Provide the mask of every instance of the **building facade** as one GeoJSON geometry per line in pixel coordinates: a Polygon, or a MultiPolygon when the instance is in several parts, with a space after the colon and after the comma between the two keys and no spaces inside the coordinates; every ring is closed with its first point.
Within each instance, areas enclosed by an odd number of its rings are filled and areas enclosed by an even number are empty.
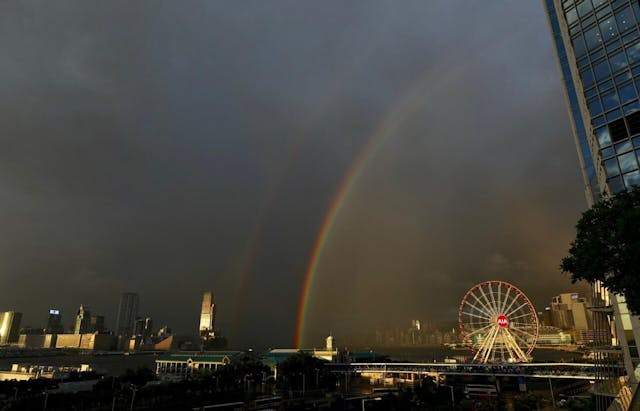
{"type": "Polygon", "coordinates": [[[215,319],[216,309],[215,305],[213,301],[213,296],[212,292],[205,292],[203,295],[201,312],[200,317],[200,324],[199,329],[201,338],[206,339],[211,339],[215,338],[215,319]]]}
{"type": "Polygon", "coordinates": [[[574,335],[578,332],[588,330],[592,328],[592,314],[588,309],[587,301],[584,297],[580,297],[578,293],[563,293],[552,298],[550,305],[545,310],[545,325],[553,326],[565,331],[571,331],[574,335]]]}
{"type": "Polygon", "coordinates": [[[11,311],[7,311],[5,312],[0,312],[0,345],[5,344],[14,343],[18,342],[19,336],[20,324],[22,317],[22,313],[11,311]]]}
{"type": "Polygon", "coordinates": [[[151,317],[141,318],[143,317],[137,317],[135,324],[134,335],[142,337],[143,340],[147,340],[152,336],[153,330],[153,322],[151,317]]]}
{"type": "Polygon", "coordinates": [[[123,336],[127,338],[131,337],[134,333],[135,321],[138,316],[139,295],[136,293],[130,292],[126,292],[121,295],[116,322],[116,335],[123,336]]]}
{"type": "Polygon", "coordinates": [[[223,351],[221,352],[191,353],[169,354],[159,357],[156,361],[156,373],[160,379],[172,379],[179,380],[186,379],[195,374],[207,371],[212,372],[216,371],[220,367],[226,366],[235,358],[243,354],[239,351],[223,351]]]}
{"type": "Polygon", "coordinates": [[[46,327],[45,329],[45,333],[54,334],[64,333],[64,328],[62,322],[62,317],[59,309],[50,309],[46,327]]]}
{"type": "Polygon", "coordinates": [[[100,315],[94,315],[96,314],[89,316],[89,323],[88,328],[86,332],[91,333],[101,333],[105,332],[105,325],[104,327],[105,320],[104,316],[100,315]]]}
{"type": "MultiPolygon", "coordinates": [[[[589,206],[605,197],[640,184],[639,162],[640,158],[640,3],[636,0],[543,0],[551,29],[569,109],[574,137],[583,174],[585,192],[589,206]]],[[[616,355],[622,356],[626,369],[625,390],[634,390],[640,375],[639,368],[638,341],[640,341],[640,323],[637,317],[630,316],[623,297],[611,294],[598,284],[594,284],[593,319],[596,330],[611,329],[611,339],[594,342],[608,348],[596,351],[596,364],[616,363],[616,355]]],[[[601,367],[604,376],[611,377],[611,371],[601,367]]],[[[616,401],[620,402],[620,389],[616,401]]]]}

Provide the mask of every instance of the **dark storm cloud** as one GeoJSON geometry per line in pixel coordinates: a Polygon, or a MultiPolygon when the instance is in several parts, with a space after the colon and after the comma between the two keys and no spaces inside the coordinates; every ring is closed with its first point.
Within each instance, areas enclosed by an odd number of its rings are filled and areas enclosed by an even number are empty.
{"type": "MultiPolygon", "coordinates": [[[[22,2],[0,4],[0,199],[0,287],[4,309],[23,310],[26,324],[41,324],[50,305],[63,308],[67,324],[81,302],[114,319],[119,291],[139,290],[142,311],[184,333],[195,329],[200,293],[211,288],[216,295],[223,332],[236,335],[238,344],[288,344],[292,339],[298,294],[315,235],[330,200],[348,166],[387,113],[430,70],[433,87],[421,83],[424,99],[372,160],[339,219],[360,233],[337,228],[324,264],[343,278],[344,291],[320,285],[314,298],[322,312],[345,311],[321,304],[325,299],[349,307],[348,285],[353,285],[361,308],[343,322],[345,329],[360,323],[370,307],[362,293],[380,293],[380,285],[394,286],[388,274],[402,272],[405,303],[397,309],[391,300],[380,321],[404,321],[407,316],[427,317],[432,310],[446,314],[463,288],[495,271],[510,280],[511,266],[546,278],[559,290],[566,285],[554,270],[584,201],[547,28],[539,3],[433,2],[316,2],[111,2],[99,4],[22,2]],[[232,325],[241,271],[250,252],[255,252],[240,322],[232,325]],[[441,297],[415,292],[435,283],[442,286],[441,297]],[[392,235],[398,240],[393,248],[384,241],[392,235]],[[460,74],[441,82],[450,69],[460,74]]],[[[530,281],[522,285],[538,297],[547,299],[549,292],[530,281]]],[[[333,327],[330,316],[314,322],[317,334],[333,327]]]]}

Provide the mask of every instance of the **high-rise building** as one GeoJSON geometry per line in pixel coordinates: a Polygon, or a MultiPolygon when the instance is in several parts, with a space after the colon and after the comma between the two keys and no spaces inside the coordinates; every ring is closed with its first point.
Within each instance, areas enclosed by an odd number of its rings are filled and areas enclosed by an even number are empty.
{"type": "MultiPolygon", "coordinates": [[[[584,186],[588,204],[592,205],[604,196],[608,196],[640,184],[639,162],[640,158],[640,3],[636,0],[544,0],[560,68],[574,136],[584,180],[584,186]]],[[[617,392],[614,402],[622,403],[625,392],[634,388],[640,376],[638,346],[640,339],[640,322],[638,317],[630,315],[623,296],[610,294],[599,284],[594,284],[593,309],[594,327],[598,330],[611,329],[610,338],[595,343],[609,347],[595,352],[597,369],[602,371],[602,375],[611,376],[615,371],[616,356],[623,355],[628,385],[617,392]],[[613,366],[606,370],[608,364],[613,366]]],[[[604,402],[597,404],[600,409],[608,405],[604,402]]]]}
{"type": "Polygon", "coordinates": [[[50,309],[46,327],[45,329],[45,333],[50,334],[60,334],[64,333],[64,328],[62,322],[62,317],[59,309],[50,309]]]}
{"type": "Polygon", "coordinates": [[[137,293],[125,292],[121,296],[116,323],[116,334],[127,338],[132,336],[134,333],[135,321],[138,316],[138,311],[139,297],[137,293]]]}
{"type": "Polygon", "coordinates": [[[22,317],[22,313],[11,311],[5,312],[0,312],[0,344],[6,344],[11,343],[18,342],[19,337],[20,323],[22,317]]]}
{"type": "Polygon", "coordinates": [[[74,334],[82,334],[88,332],[90,321],[91,314],[87,307],[80,305],[77,313],[76,318],[74,329],[74,334]]]}
{"type": "Polygon", "coordinates": [[[89,322],[87,330],[87,332],[92,333],[103,333],[105,330],[104,324],[105,320],[104,316],[100,315],[91,315],[89,318],[89,322]]]}
{"type": "Polygon", "coordinates": [[[145,340],[151,337],[152,333],[153,322],[151,317],[141,318],[143,317],[138,317],[135,323],[134,336],[141,336],[145,340]]]}
{"type": "Polygon", "coordinates": [[[550,323],[545,325],[556,327],[566,331],[572,331],[587,330],[591,328],[591,313],[587,308],[587,302],[585,298],[580,297],[578,293],[563,293],[554,297],[548,308],[548,318],[550,323]]]}
{"type": "Polygon", "coordinates": [[[203,295],[202,306],[200,318],[200,325],[199,329],[201,338],[206,339],[210,339],[215,338],[215,320],[216,308],[213,302],[213,296],[212,292],[205,292],[203,295]]]}

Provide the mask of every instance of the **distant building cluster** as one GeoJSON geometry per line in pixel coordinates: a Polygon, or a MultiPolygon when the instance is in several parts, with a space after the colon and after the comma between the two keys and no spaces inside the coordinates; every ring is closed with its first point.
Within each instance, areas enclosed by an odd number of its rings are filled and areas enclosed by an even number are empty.
{"type": "Polygon", "coordinates": [[[169,350],[180,344],[188,348],[205,348],[209,346],[216,348],[224,348],[226,341],[215,328],[215,306],[212,292],[204,292],[200,317],[199,338],[175,338],[168,326],[161,327],[158,331],[154,331],[152,316],[139,316],[139,294],[132,292],[121,293],[119,302],[115,327],[113,331],[107,330],[105,326],[105,316],[94,313],[85,303],[79,306],[72,324],[65,329],[61,310],[54,308],[49,310],[46,326],[42,328],[32,327],[20,328],[22,313],[14,311],[0,312],[0,346],[10,345],[25,348],[48,348],[94,350],[169,350]]]}
{"type": "Polygon", "coordinates": [[[552,298],[550,305],[546,307],[542,315],[542,326],[538,340],[538,344],[543,345],[567,345],[572,344],[583,345],[587,345],[596,340],[596,332],[593,327],[593,322],[592,313],[588,308],[588,300],[577,293],[563,293],[552,298]]]}
{"type": "Polygon", "coordinates": [[[448,344],[455,344],[460,342],[460,338],[458,330],[454,327],[447,326],[435,327],[432,324],[423,322],[420,320],[412,320],[409,327],[405,328],[399,327],[387,327],[377,329],[375,335],[375,345],[382,347],[400,347],[423,346],[434,346],[448,344]]]}
{"type": "MultiPolygon", "coordinates": [[[[589,309],[589,301],[577,293],[562,293],[552,298],[550,303],[540,315],[541,326],[537,342],[538,345],[588,345],[598,341],[598,331],[594,330],[593,324],[592,313],[589,309]]],[[[446,345],[455,346],[462,343],[461,337],[457,328],[451,324],[443,324],[436,326],[429,322],[418,320],[411,320],[408,327],[394,326],[382,327],[375,329],[375,336],[367,343],[380,347],[409,347],[446,345]]]]}

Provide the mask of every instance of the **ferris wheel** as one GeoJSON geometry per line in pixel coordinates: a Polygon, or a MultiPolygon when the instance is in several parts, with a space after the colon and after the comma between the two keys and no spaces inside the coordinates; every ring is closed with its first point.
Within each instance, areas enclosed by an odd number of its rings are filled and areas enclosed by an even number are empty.
{"type": "Polygon", "coordinates": [[[482,363],[493,362],[528,362],[537,340],[539,325],[537,316],[534,307],[524,293],[511,284],[501,281],[487,281],[472,287],[465,295],[460,305],[459,312],[459,325],[463,341],[470,346],[475,355],[473,361],[482,363]]]}

